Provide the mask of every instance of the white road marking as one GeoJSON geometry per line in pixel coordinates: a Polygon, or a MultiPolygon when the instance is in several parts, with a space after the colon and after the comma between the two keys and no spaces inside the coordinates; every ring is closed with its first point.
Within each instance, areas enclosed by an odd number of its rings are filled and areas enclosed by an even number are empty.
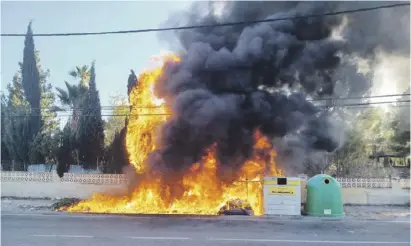
{"type": "Polygon", "coordinates": [[[94,238],[94,236],[86,235],[32,235],[30,236],[37,237],[56,237],[73,238],[94,238]]]}
{"type": "Polygon", "coordinates": [[[233,238],[209,238],[206,240],[213,241],[233,241],[254,242],[276,242],[303,243],[314,243],[335,244],[406,244],[410,245],[410,242],[393,242],[373,241],[343,241],[321,240],[297,240],[275,239],[251,239],[243,238],[245,239],[233,238]]]}
{"type": "MultiPolygon", "coordinates": [[[[278,217],[270,218],[246,216],[241,218],[239,217],[220,216],[200,217],[190,216],[184,217],[182,216],[181,218],[193,220],[200,220],[233,221],[244,221],[267,222],[273,221],[278,222],[310,222],[314,222],[318,221],[325,222],[336,222],[359,223],[403,223],[410,224],[410,220],[371,220],[367,219],[361,220],[346,219],[330,220],[318,218],[314,218],[304,217],[302,219],[284,218],[276,218],[278,217]]],[[[167,217],[167,215],[163,216],[142,216],[130,214],[130,215],[103,214],[68,214],[53,213],[41,214],[33,214],[23,213],[19,214],[15,213],[2,213],[1,216],[16,216],[39,217],[60,217],[83,218],[99,218],[103,219],[114,218],[142,219],[165,218],[179,218],[178,216],[174,217],[173,216],[167,217]]]]}
{"type": "Polygon", "coordinates": [[[191,238],[183,237],[127,237],[132,239],[147,240],[191,240],[191,238]]]}

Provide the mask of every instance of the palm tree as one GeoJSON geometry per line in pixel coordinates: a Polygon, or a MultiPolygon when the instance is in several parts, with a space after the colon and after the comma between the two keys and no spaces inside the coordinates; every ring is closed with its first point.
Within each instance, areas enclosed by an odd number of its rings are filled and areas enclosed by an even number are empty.
{"type": "MultiPolygon", "coordinates": [[[[88,91],[88,86],[90,75],[89,67],[85,65],[83,66],[76,66],[76,68],[70,71],[69,74],[71,76],[75,79],[80,79],[78,84],[71,84],[65,81],[66,90],[62,88],[56,87],[58,97],[62,105],[68,107],[72,112],[71,129],[76,129],[81,112],[83,101],[88,91]]],[[[77,163],[79,163],[79,155],[77,150],[74,150],[74,155],[75,153],[77,163]]],[[[62,111],[61,108],[56,110],[62,111]]]]}
{"type": "Polygon", "coordinates": [[[80,79],[80,85],[86,87],[87,87],[89,82],[90,76],[90,71],[88,66],[86,65],[82,65],[84,66],[76,66],[76,68],[70,71],[69,74],[71,76],[75,79],[80,79]]]}
{"type": "Polygon", "coordinates": [[[65,83],[67,90],[61,89],[63,88],[56,87],[58,97],[63,106],[66,106],[70,108],[73,112],[73,121],[75,117],[76,119],[76,113],[78,110],[80,106],[81,90],[80,86],[74,85],[70,85],[66,80],[65,83]]]}
{"type": "Polygon", "coordinates": [[[56,90],[58,91],[57,95],[63,105],[68,107],[72,110],[73,114],[72,123],[72,127],[75,128],[78,120],[83,100],[88,90],[88,86],[90,75],[90,71],[87,65],[79,66],[69,72],[69,75],[76,79],[80,79],[78,85],[72,85],[65,81],[66,88],[67,90],[62,89],[57,87],[56,90]]]}

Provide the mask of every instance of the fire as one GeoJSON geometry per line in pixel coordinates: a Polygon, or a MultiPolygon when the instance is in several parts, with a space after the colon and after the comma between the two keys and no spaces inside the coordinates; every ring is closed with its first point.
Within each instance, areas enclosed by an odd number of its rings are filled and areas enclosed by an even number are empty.
{"type": "MultiPolygon", "coordinates": [[[[123,197],[106,195],[101,193],[95,193],[90,200],[84,201],[67,209],[71,212],[125,213],[168,214],[194,214],[217,215],[222,207],[227,206],[227,201],[243,201],[236,205],[243,208],[251,207],[256,215],[262,215],[263,211],[262,204],[262,192],[261,181],[264,175],[282,176],[282,172],[276,168],[274,159],[276,154],[272,147],[270,140],[257,131],[254,135],[255,139],[254,154],[252,158],[246,162],[240,171],[240,175],[238,181],[231,184],[222,183],[216,175],[217,164],[213,146],[211,146],[207,153],[199,163],[195,163],[185,174],[181,182],[175,184],[172,188],[181,190],[181,195],[176,198],[170,197],[171,189],[162,185],[162,180],[147,175],[145,161],[148,154],[156,149],[155,136],[157,128],[168,119],[172,113],[165,105],[164,100],[156,97],[153,91],[155,83],[162,74],[163,65],[155,69],[143,72],[139,77],[137,86],[130,92],[131,115],[127,126],[126,143],[130,161],[140,178],[137,188],[128,195],[123,197]]],[[[170,61],[179,62],[179,57],[169,54],[162,57],[161,62],[170,61]]]]}

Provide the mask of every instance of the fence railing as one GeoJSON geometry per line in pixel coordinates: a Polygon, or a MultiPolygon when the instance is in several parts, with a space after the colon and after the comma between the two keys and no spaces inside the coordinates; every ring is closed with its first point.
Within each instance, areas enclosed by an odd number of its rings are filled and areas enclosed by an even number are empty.
{"type": "Polygon", "coordinates": [[[399,183],[400,183],[401,188],[406,189],[410,189],[410,185],[411,179],[400,179],[399,183]]]}
{"type": "MultiPolygon", "coordinates": [[[[53,172],[30,172],[8,171],[0,171],[1,182],[59,182],[76,183],[85,184],[108,185],[115,185],[124,184],[128,182],[127,176],[123,174],[88,174],[66,173],[61,179],[53,172]]],[[[341,185],[342,188],[392,188],[392,184],[393,180],[389,178],[336,178],[341,185]]],[[[410,179],[400,179],[399,182],[401,188],[410,189],[410,179]]]]}
{"type": "Polygon", "coordinates": [[[122,174],[83,174],[67,173],[59,180],[62,182],[71,182],[87,184],[102,184],[106,185],[115,184],[123,184],[128,182],[126,175],[122,174]]]}
{"type": "Polygon", "coordinates": [[[340,184],[342,188],[392,188],[392,180],[388,178],[336,178],[337,180],[340,184]]]}
{"type": "Polygon", "coordinates": [[[71,183],[94,184],[100,185],[121,184],[126,183],[127,179],[126,175],[122,174],[86,174],[66,173],[61,179],[53,172],[39,172],[7,171],[0,172],[1,181],[4,182],[66,182],[71,183]]]}
{"type": "Polygon", "coordinates": [[[2,171],[1,173],[0,171],[1,182],[53,182],[54,175],[53,174],[55,173],[49,172],[42,172],[40,173],[34,172],[14,171],[2,171]]]}

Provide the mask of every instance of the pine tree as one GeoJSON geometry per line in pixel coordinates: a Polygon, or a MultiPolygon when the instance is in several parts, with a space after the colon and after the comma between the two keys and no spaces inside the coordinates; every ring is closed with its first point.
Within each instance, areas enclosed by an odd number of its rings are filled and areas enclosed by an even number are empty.
{"type": "Polygon", "coordinates": [[[10,171],[12,167],[11,166],[11,158],[8,150],[6,145],[5,136],[5,123],[7,115],[6,113],[7,111],[7,99],[6,97],[2,92],[1,97],[1,146],[1,158],[2,170],[6,171],[10,171]]]}
{"type": "Polygon", "coordinates": [[[33,34],[30,21],[25,39],[25,44],[23,52],[23,62],[19,63],[19,70],[14,77],[12,83],[8,87],[9,92],[7,100],[3,100],[3,104],[8,104],[3,108],[6,113],[1,117],[4,123],[4,144],[10,159],[14,161],[16,170],[26,170],[29,163],[51,163],[55,162],[56,156],[55,150],[56,146],[56,142],[53,137],[57,130],[56,114],[53,110],[55,99],[51,84],[47,82],[49,75],[49,71],[41,69],[39,54],[35,49],[34,45],[33,34]]]}
{"type": "Polygon", "coordinates": [[[26,99],[30,106],[30,119],[29,123],[30,127],[30,134],[33,140],[41,128],[41,112],[40,110],[41,106],[40,102],[41,102],[40,76],[36,61],[36,55],[33,36],[33,32],[31,26],[32,23],[30,21],[27,31],[25,39],[23,54],[23,60],[21,68],[22,78],[22,85],[26,99]]]}
{"type": "Polygon", "coordinates": [[[49,69],[45,70],[42,67],[40,61],[40,56],[38,51],[35,52],[36,62],[37,68],[39,72],[40,86],[41,95],[40,104],[41,111],[42,131],[46,133],[51,134],[57,130],[58,122],[56,118],[56,112],[54,111],[55,103],[55,96],[52,85],[48,81],[50,74],[49,69]]]}
{"type": "Polygon", "coordinates": [[[30,130],[29,104],[25,99],[21,79],[18,72],[16,73],[11,84],[8,85],[8,90],[7,105],[4,109],[2,106],[3,117],[4,117],[2,124],[4,124],[3,128],[4,132],[3,141],[10,157],[14,161],[13,169],[19,171],[25,171],[29,162],[29,154],[32,137],[30,130]]]}
{"type": "MultiPolygon", "coordinates": [[[[409,107],[398,106],[392,110],[394,113],[394,118],[392,121],[391,125],[394,131],[393,141],[392,146],[392,152],[402,155],[410,155],[410,111],[409,107]]],[[[409,92],[410,94],[410,88],[403,92],[403,94],[406,94],[397,100],[401,101],[405,101],[410,99],[409,92]]]]}

